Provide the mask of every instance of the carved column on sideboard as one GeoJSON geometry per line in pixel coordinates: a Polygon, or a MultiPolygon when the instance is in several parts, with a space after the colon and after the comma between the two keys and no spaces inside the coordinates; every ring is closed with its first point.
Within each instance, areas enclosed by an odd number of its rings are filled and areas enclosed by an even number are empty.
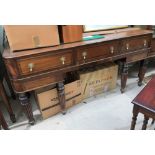
{"type": "Polygon", "coordinates": [[[122,64],[121,75],[121,93],[124,93],[127,81],[128,75],[128,63],[127,65],[126,61],[121,62],[124,64],[122,64]]]}
{"type": "Polygon", "coordinates": [[[19,100],[23,108],[25,113],[27,116],[29,120],[29,123],[32,125],[34,125],[35,121],[33,116],[32,107],[32,106],[26,93],[20,93],[19,96],[19,100]]]}
{"type": "Polygon", "coordinates": [[[59,101],[61,108],[62,114],[66,114],[66,109],[65,100],[65,96],[64,83],[62,82],[58,82],[57,84],[57,88],[59,101]]]}

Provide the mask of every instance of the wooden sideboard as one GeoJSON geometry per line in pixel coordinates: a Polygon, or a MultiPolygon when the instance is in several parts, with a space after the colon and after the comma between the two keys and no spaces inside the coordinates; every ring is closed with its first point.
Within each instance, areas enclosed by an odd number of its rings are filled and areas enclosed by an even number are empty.
{"type": "Polygon", "coordinates": [[[24,108],[27,115],[29,119],[30,124],[34,124],[34,120],[30,102],[26,94],[26,92],[32,91],[37,89],[43,87],[53,84],[57,84],[57,88],[59,96],[59,99],[63,114],[65,111],[65,104],[64,87],[64,83],[65,73],[73,71],[77,71],[81,68],[91,65],[96,65],[112,61],[120,60],[123,65],[121,75],[121,92],[125,92],[124,91],[126,85],[128,69],[128,63],[140,61],[139,80],[138,84],[141,86],[144,75],[146,69],[145,64],[145,59],[147,59],[151,51],[151,47],[152,31],[146,30],[131,30],[133,29],[123,32],[118,32],[111,34],[105,35],[105,37],[101,39],[91,40],[65,44],[52,47],[35,49],[22,51],[13,53],[8,49],[5,50],[3,56],[7,69],[9,73],[12,84],[15,92],[19,94],[19,99],[21,104],[24,108]]]}

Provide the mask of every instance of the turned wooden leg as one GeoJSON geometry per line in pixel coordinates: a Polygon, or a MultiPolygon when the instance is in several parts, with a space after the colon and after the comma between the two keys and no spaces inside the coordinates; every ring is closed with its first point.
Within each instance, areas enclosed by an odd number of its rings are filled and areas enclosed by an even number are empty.
{"type": "Polygon", "coordinates": [[[19,95],[19,100],[25,112],[25,113],[29,120],[29,123],[32,125],[34,125],[35,121],[33,116],[32,107],[28,97],[27,97],[26,93],[22,93],[20,94],[19,95]]]}
{"type": "Polygon", "coordinates": [[[61,106],[62,114],[66,114],[66,109],[65,100],[65,96],[64,83],[63,82],[59,82],[57,85],[58,95],[60,106],[61,106]]]}
{"type": "Polygon", "coordinates": [[[134,130],[135,128],[136,123],[138,114],[138,106],[134,105],[133,110],[133,115],[131,125],[130,130],[134,130]]]}
{"type": "Polygon", "coordinates": [[[0,126],[4,127],[3,128],[3,129],[8,130],[9,129],[7,124],[5,120],[1,111],[0,112],[0,126]]]}
{"type": "Polygon", "coordinates": [[[125,62],[123,62],[121,74],[121,93],[124,93],[126,85],[128,74],[128,64],[125,62]]]}
{"type": "Polygon", "coordinates": [[[4,87],[1,81],[0,83],[0,93],[5,104],[9,113],[11,121],[14,123],[16,122],[15,114],[13,112],[11,105],[9,101],[4,87]]]}
{"type": "Polygon", "coordinates": [[[148,61],[146,60],[141,60],[140,62],[140,66],[138,76],[139,77],[138,86],[141,86],[145,75],[147,69],[147,65],[148,61]]]}
{"type": "Polygon", "coordinates": [[[10,91],[11,96],[15,101],[16,97],[16,96],[13,90],[9,77],[7,73],[5,73],[5,77],[4,77],[7,83],[8,87],[10,91]]]}
{"type": "Polygon", "coordinates": [[[149,118],[150,117],[144,116],[143,127],[142,125],[142,130],[146,130],[149,118]]]}

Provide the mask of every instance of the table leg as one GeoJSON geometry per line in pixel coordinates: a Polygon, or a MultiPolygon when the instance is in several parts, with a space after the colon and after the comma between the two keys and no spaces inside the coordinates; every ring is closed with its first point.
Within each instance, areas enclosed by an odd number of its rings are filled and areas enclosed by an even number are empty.
{"type": "Polygon", "coordinates": [[[128,75],[128,64],[125,62],[123,62],[123,64],[121,74],[121,93],[124,93],[125,91],[126,84],[128,75]]]}
{"type": "Polygon", "coordinates": [[[9,129],[7,124],[1,111],[0,112],[0,126],[4,127],[3,128],[3,129],[8,130],[9,129]]]}
{"type": "Polygon", "coordinates": [[[27,116],[29,120],[29,123],[32,125],[34,125],[35,121],[33,116],[32,107],[28,97],[26,94],[27,93],[23,93],[19,94],[19,100],[25,112],[25,113],[27,116]]]}
{"type": "Polygon", "coordinates": [[[130,130],[134,130],[135,128],[137,118],[138,114],[138,107],[135,105],[134,104],[133,111],[133,115],[131,125],[130,130]]]}
{"type": "Polygon", "coordinates": [[[66,114],[66,109],[65,100],[65,96],[64,83],[63,82],[59,82],[57,85],[58,95],[60,106],[61,106],[62,114],[66,114]]]}
{"type": "Polygon", "coordinates": [[[148,118],[145,114],[144,119],[142,129],[142,130],[146,130],[149,118],[149,116],[148,118]]]}
{"type": "Polygon", "coordinates": [[[5,73],[5,77],[4,77],[6,81],[11,94],[11,96],[15,101],[16,97],[16,96],[13,89],[9,78],[8,73],[5,73]]]}
{"type": "Polygon", "coordinates": [[[13,112],[11,105],[9,101],[4,87],[1,81],[0,83],[0,93],[5,104],[9,113],[11,121],[14,123],[16,122],[15,114],[13,112]]]}
{"type": "Polygon", "coordinates": [[[140,66],[138,76],[139,77],[138,86],[141,86],[142,84],[142,82],[144,78],[147,68],[148,61],[146,60],[141,60],[140,62],[140,66]]]}

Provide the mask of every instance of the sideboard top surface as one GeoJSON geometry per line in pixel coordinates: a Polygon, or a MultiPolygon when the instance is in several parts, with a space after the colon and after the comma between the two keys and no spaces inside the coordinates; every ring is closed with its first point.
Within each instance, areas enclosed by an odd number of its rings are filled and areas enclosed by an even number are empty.
{"type": "Polygon", "coordinates": [[[143,30],[139,29],[141,30],[133,30],[121,32],[118,32],[111,34],[104,35],[104,38],[92,40],[86,41],[75,42],[73,43],[63,44],[56,46],[43,48],[33,49],[21,51],[15,52],[11,52],[10,49],[5,49],[4,54],[3,52],[3,56],[5,59],[16,58],[17,58],[25,56],[33,55],[42,53],[51,51],[49,52],[60,50],[73,48],[80,47],[88,45],[100,43],[114,40],[123,39],[133,37],[145,35],[152,34],[152,31],[150,30],[143,30]]]}

